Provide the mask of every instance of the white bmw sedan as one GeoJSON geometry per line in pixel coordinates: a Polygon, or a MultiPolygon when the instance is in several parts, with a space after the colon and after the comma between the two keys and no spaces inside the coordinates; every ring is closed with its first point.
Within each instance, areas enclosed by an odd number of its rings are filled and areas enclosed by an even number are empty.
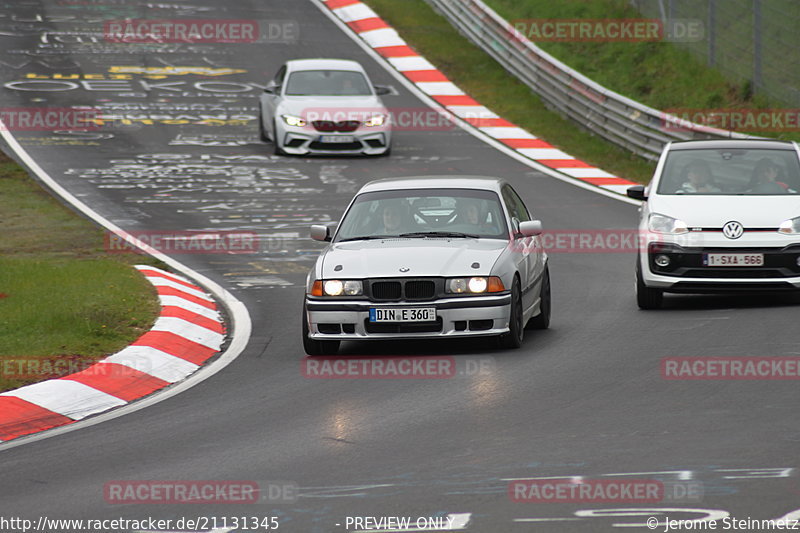
{"type": "Polygon", "coordinates": [[[800,289],[800,150],[795,142],[747,139],[674,142],[666,146],[660,158],[653,179],[648,187],[635,186],[628,189],[628,196],[643,201],[639,229],[648,238],[642,239],[636,267],[636,286],[637,302],[640,308],[651,309],[661,307],[664,293],[709,293],[735,291],[772,291],[800,289]]]}
{"type": "Polygon", "coordinates": [[[497,178],[433,176],[372,181],[357,193],[337,227],[312,225],[311,238],[329,243],[308,275],[302,320],[304,349],[309,355],[336,354],[341,340],[497,336],[502,347],[517,348],[522,344],[524,328],[541,329],[549,327],[551,307],[550,284],[547,257],[540,244],[541,222],[534,219],[511,185],[497,178]]]}
{"type": "Polygon", "coordinates": [[[391,92],[387,87],[373,86],[362,66],[355,61],[332,59],[305,59],[288,61],[279,70],[260,96],[260,115],[259,120],[260,136],[263,141],[273,141],[276,154],[347,154],[388,155],[391,148],[391,116],[378,95],[391,92]]]}

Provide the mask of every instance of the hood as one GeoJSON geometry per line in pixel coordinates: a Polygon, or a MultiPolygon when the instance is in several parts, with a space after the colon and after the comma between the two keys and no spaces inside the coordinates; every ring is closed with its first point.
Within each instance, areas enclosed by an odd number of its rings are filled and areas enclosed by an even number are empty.
{"type": "Polygon", "coordinates": [[[800,197],[792,195],[770,196],[725,196],[660,195],[651,197],[648,201],[650,212],[666,215],[683,221],[690,227],[720,227],[729,221],[737,221],[743,224],[745,228],[776,228],[784,220],[800,216],[800,197]]]}
{"type": "Polygon", "coordinates": [[[365,116],[370,116],[377,113],[388,114],[388,111],[377,96],[359,96],[355,97],[341,96],[290,96],[283,99],[277,110],[277,114],[288,114],[301,117],[307,120],[333,120],[337,121],[350,120],[363,120],[365,116]],[[316,116],[311,117],[307,116],[312,113],[316,116]]]}
{"type": "Polygon", "coordinates": [[[507,241],[486,239],[460,239],[392,239],[348,242],[332,245],[321,258],[323,278],[336,278],[349,279],[385,277],[404,277],[490,275],[492,267],[502,252],[508,245],[507,241]],[[481,265],[477,270],[471,266],[475,261],[481,265]],[[408,272],[401,272],[399,268],[408,268],[408,272]],[[339,270],[333,270],[338,265],[343,267],[339,270]]]}

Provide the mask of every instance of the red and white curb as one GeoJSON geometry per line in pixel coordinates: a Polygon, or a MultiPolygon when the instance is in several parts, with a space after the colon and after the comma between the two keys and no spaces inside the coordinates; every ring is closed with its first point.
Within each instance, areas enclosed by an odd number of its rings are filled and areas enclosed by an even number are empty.
{"type": "Polygon", "coordinates": [[[214,299],[201,288],[193,284],[185,278],[150,266],[136,266],[138,270],[155,286],[161,306],[160,315],[151,329],[129,346],[78,373],[29,385],[0,394],[0,442],[72,423],[98,413],[122,406],[181,380],[193,373],[220,350],[225,338],[225,329],[214,299]]]}
{"type": "Polygon", "coordinates": [[[624,195],[627,188],[635,184],[575,158],[494,113],[466,94],[423,57],[416,53],[398,34],[368,6],[359,0],[322,0],[328,9],[355,32],[365,43],[386,60],[421,91],[456,116],[525,157],[567,176],[612,192],[624,195]]]}

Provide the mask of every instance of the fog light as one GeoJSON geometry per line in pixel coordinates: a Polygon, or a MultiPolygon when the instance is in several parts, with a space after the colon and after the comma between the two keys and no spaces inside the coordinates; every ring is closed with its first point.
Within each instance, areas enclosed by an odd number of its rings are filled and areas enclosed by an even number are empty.
{"type": "Polygon", "coordinates": [[[667,267],[670,263],[670,259],[667,255],[661,254],[657,256],[656,255],[655,261],[656,265],[663,268],[667,267]]]}
{"type": "Polygon", "coordinates": [[[800,268],[800,256],[797,256],[796,261],[797,266],[799,266],[800,268]]]}

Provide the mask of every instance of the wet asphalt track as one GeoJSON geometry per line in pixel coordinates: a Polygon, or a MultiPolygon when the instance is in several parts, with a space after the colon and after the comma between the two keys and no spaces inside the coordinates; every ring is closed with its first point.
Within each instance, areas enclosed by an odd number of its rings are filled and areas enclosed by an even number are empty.
{"type": "MultiPolygon", "coordinates": [[[[548,229],[618,229],[635,225],[636,208],[549,178],[500,153],[461,130],[397,132],[391,158],[288,158],[271,156],[271,146],[258,142],[255,117],[258,92],[284,60],[301,57],[344,57],[362,61],[375,83],[393,85],[399,94],[385,98],[392,108],[424,105],[359,48],[309,0],[283,0],[173,3],[5,1],[0,17],[1,107],[88,105],[125,118],[88,134],[23,131],[14,135],[52,177],[107,218],[129,231],[230,230],[257,232],[263,246],[258,254],[179,255],[181,261],[225,286],[248,306],[255,329],[247,350],[226,370],[177,397],[109,422],[5,451],[0,448],[0,515],[59,518],[278,516],[281,531],[321,533],[343,531],[346,516],[438,516],[470,512],[469,532],[614,530],[613,523],[643,522],[643,517],[595,517],[564,521],[514,522],[526,518],[576,518],[575,511],[624,507],[725,510],[737,518],[776,518],[800,508],[798,388],[792,381],[667,381],[660,377],[660,359],[670,356],[797,356],[796,298],[672,297],[661,312],[639,312],[633,298],[633,256],[628,253],[551,255],[555,313],[550,331],[529,333],[521,351],[497,351],[491,342],[345,344],[343,354],[454,355],[461,371],[482,360],[488,370],[440,380],[329,380],[304,378],[301,368],[300,316],[304,276],[320,246],[306,238],[311,221],[337,220],[356,188],[374,178],[425,174],[486,174],[508,178],[548,229]],[[284,20],[299,23],[300,39],[290,43],[118,45],[102,41],[102,21],[126,17],[284,20]],[[615,473],[637,478],[692,481],[704,491],[700,500],[654,504],[512,503],[507,494],[508,479],[547,476],[606,478],[615,473]],[[300,497],[293,503],[253,505],[112,505],[103,500],[105,483],[126,480],[278,480],[298,484],[300,497]],[[237,70],[215,75],[160,73],[169,66],[237,70]],[[120,66],[152,68],[117,78],[120,66]]],[[[695,518],[701,514],[669,512],[671,518],[695,518]]]]}

